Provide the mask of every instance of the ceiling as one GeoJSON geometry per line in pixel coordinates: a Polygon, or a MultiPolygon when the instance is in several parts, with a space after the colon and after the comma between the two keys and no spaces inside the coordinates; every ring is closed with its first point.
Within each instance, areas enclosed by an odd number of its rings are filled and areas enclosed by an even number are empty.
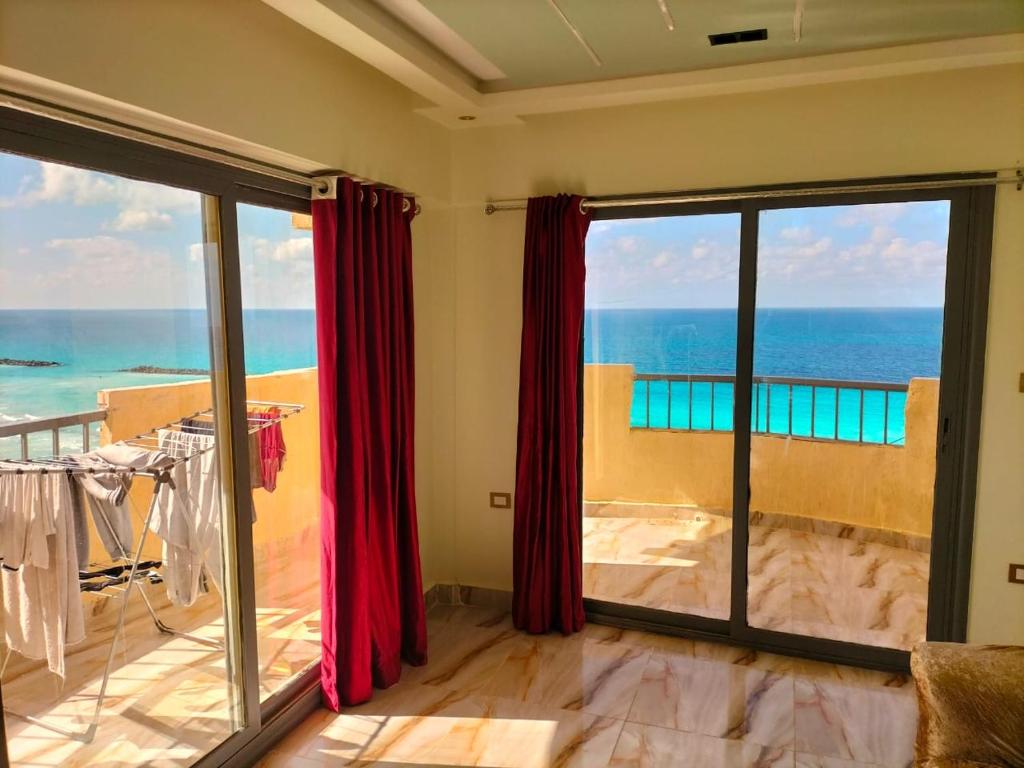
{"type": "Polygon", "coordinates": [[[602,62],[598,67],[547,0],[376,0],[383,7],[422,5],[507,76],[482,83],[484,91],[509,90],[686,71],[864,49],[1024,31],[1024,0],[804,0],[800,41],[794,40],[795,0],[664,0],[676,27],[670,32],[656,0],[557,0],[557,5],[584,36],[602,62]],[[766,27],[768,40],[711,47],[707,35],[766,27]]]}
{"type": "Polygon", "coordinates": [[[263,0],[291,18],[371,64],[424,97],[428,104],[418,111],[449,126],[459,128],[517,122],[525,115],[679,98],[1024,61],[1024,0],[263,0]],[[711,47],[708,34],[766,28],[767,40],[711,47]]]}

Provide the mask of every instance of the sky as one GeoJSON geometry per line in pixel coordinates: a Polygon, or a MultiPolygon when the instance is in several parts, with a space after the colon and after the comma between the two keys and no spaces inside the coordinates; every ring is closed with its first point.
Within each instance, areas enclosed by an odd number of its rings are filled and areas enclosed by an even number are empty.
{"type": "MultiPolygon", "coordinates": [[[[0,152],[0,309],[76,309],[205,308],[204,254],[199,193],[41,161],[0,152]]],[[[238,213],[243,304],[247,308],[312,308],[314,304],[311,232],[293,229],[289,212],[242,205],[238,213]]]]}
{"type": "MultiPolygon", "coordinates": [[[[941,307],[943,303],[949,210],[948,200],[847,206],[812,207],[762,211],[759,224],[757,302],[758,307],[941,307]]],[[[737,307],[740,230],[740,214],[711,215],[592,221],[586,243],[588,308],[731,308],[737,307]]]]}
{"type": "MultiPolygon", "coordinates": [[[[54,308],[73,309],[201,308],[205,306],[204,261],[199,193],[0,153],[0,309],[54,308]]],[[[949,207],[946,201],[771,210],[760,214],[757,301],[759,307],[937,307],[943,304],[949,207]]],[[[593,221],[587,240],[587,306],[591,308],[734,308],[737,302],[740,216],[735,214],[593,221]]],[[[314,304],[311,232],[293,229],[288,212],[242,205],[238,214],[243,301],[246,308],[312,308],[314,304]]]]}

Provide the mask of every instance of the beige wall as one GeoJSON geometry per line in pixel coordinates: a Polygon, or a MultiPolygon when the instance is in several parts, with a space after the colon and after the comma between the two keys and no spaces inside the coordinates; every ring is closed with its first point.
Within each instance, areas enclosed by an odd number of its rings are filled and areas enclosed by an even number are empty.
{"type": "MultiPolygon", "coordinates": [[[[521,211],[486,217],[480,208],[483,200],[564,191],[604,194],[995,168],[1024,163],[1024,67],[1008,66],[535,117],[520,126],[473,131],[460,136],[455,146],[454,196],[457,204],[456,361],[451,383],[456,389],[454,478],[457,491],[453,538],[473,544],[457,550],[456,573],[463,583],[502,588],[511,585],[511,514],[487,507],[487,490],[511,489],[514,480],[523,218],[521,211]]],[[[1024,396],[1016,393],[1017,373],[1024,368],[1024,258],[1024,194],[1005,186],[998,191],[969,636],[980,642],[1024,642],[1024,588],[1006,583],[1007,562],[1024,560],[1024,396]]]]}
{"type": "MultiPolygon", "coordinates": [[[[847,443],[753,435],[751,450],[751,510],[832,521],[849,525],[930,536],[934,480],[938,397],[937,379],[913,379],[908,389],[905,413],[906,446],[847,443]]],[[[596,502],[620,501],[686,505],[731,512],[733,491],[733,433],[630,428],[630,421],[634,384],[634,367],[629,365],[586,365],[584,379],[584,499],[596,502]]]]}
{"type": "Polygon", "coordinates": [[[433,584],[449,559],[450,488],[441,486],[442,501],[435,503],[432,464],[451,461],[451,429],[434,436],[433,427],[451,422],[451,409],[441,413],[433,405],[435,390],[442,404],[452,395],[432,385],[433,371],[451,367],[454,341],[450,323],[451,291],[445,284],[453,263],[453,220],[449,209],[452,133],[410,110],[423,104],[421,98],[369,66],[257,0],[0,0],[0,64],[294,155],[416,192],[424,209],[413,225],[417,352],[417,481],[425,583],[433,584]]]}

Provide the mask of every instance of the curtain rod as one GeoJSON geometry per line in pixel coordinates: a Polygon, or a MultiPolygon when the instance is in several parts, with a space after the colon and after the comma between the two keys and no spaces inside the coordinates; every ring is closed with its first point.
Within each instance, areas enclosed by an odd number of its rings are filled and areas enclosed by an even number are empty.
{"type": "Polygon", "coordinates": [[[325,193],[330,189],[329,181],[324,177],[343,176],[359,183],[381,186],[414,198],[414,193],[342,171],[333,171],[314,175],[297,172],[282,167],[248,158],[234,153],[133,126],[110,119],[96,116],[52,103],[0,89],[0,105],[25,112],[156,147],[182,153],[190,156],[307,187],[316,192],[325,193]]]}
{"type": "MultiPolygon", "coordinates": [[[[794,188],[782,188],[732,192],[680,194],[665,194],[646,197],[606,197],[590,199],[584,198],[580,204],[581,209],[592,209],[654,205],[763,199],[884,191],[898,191],[1006,184],[1015,184],[1019,192],[1024,186],[1024,170],[1007,168],[1001,169],[996,173],[1015,172],[1013,177],[983,176],[961,177],[943,180],[929,180],[905,182],[887,182],[794,188]]],[[[523,210],[527,209],[527,201],[522,199],[487,202],[484,209],[487,215],[504,211],[523,210]]]]}

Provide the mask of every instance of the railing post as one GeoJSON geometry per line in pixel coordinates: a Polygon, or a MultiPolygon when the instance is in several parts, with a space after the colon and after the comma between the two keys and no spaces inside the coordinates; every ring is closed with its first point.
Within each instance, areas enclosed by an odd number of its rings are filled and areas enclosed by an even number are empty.
{"type": "Polygon", "coordinates": [[[693,382],[692,378],[687,382],[688,388],[688,416],[687,429],[692,432],[693,429],[692,421],[693,407],[693,382]]]}
{"type": "Polygon", "coordinates": [[[816,388],[812,383],[811,388],[811,412],[810,433],[810,437],[814,440],[815,436],[816,402],[816,388]]]}
{"type": "Polygon", "coordinates": [[[650,379],[645,382],[646,386],[646,426],[648,429],[651,427],[650,412],[650,379]]]}
{"type": "Polygon", "coordinates": [[[835,409],[834,418],[835,422],[834,427],[834,438],[837,442],[839,439],[839,432],[838,434],[839,422],[840,396],[839,395],[840,391],[839,387],[835,387],[835,409]]]}
{"type": "Polygon", "coordinates": [[[51,430],[52,434],[52,450],[54,456],[60,456],[60,443],[59,428],[54,428],[51,430]]]}
{"type": "Polygon", "coordinates": [[[21,458],[26,461],[29,457],[29,446],[28,433],[23,433],[20,435],[21,453],[21,458]]]}
{"type": "Polygon", "coordinates": [[[864,392],[862,388],[858,390],[859,394],[859,433],[858,442],[863,444],[864,432],[864,403],[865,399],[864,392]]]}
{"type": "Polygon", "coordinates": [[[791,436],[792,434],[792,424],[793,420],[792,416],[793,408],[793,384],[788,384],[788,409],[787,434],[791,436]]]}
{"type": "Polygon", "coordinates": [[[671,417],[672,397],[672,380],[666,380],[667,388],[667,428],[672,429],[671,417]]]}
{"type": "Polygon", "coordinates": [[[710,429],[713,433],[715,429],[715,383],[713,380],[710,384],[710,429]]]}
{"type": "Polygon", "coordinates": [[[888,407],[889,390],[884,390],[884,402],[883,409],[884,407],[883,424],[883,445],[888,445],[888,427],[889,405],[888,407]]]}

